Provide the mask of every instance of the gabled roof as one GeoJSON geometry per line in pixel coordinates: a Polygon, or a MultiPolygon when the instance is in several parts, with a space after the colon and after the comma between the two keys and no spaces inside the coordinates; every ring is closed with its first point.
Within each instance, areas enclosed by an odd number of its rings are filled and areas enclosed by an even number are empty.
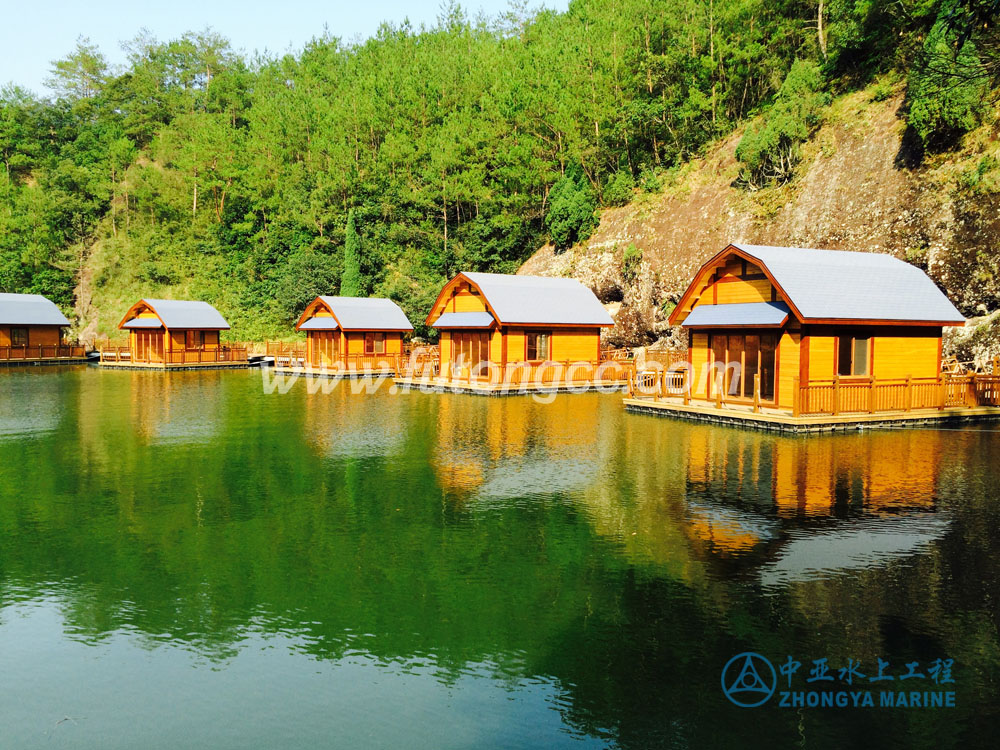
{"type": "Polygon", "coordinates": [[[41,295],[29,294],[0,293],[0,325],[38,325],[69,326],[70,322],[54,303],[41,295]]]}
{"type": "Polygon", "coordinates": [[[704,265],[671,316],[671,323],[676,324],[685,311],[685,305],[705,271],[716,266],[728,255],[735,254],[759,265],[801,322],[902,323],[947,325],[964,323],[964,318],[944,294],[921,269],[887,254],[847,251],[732,244],[704,265]]]}
{"type": "Polygon", "coordinates": [[[131,308],[119,325],[120,329],[128,328],[128,324],[138,313],[140,308],[144,306],[149,308],[167,329],[226,330],[230,328],[229,324],[213,306],[208,303],[200,301],[190,301],[151,299],[142,299],[131,308]]]}
{"type": "Polygon", "coordinates": [[[316,303],[320,301],[332,315],[341,329],[346,331],[355,330],[410,331],[414,328],[400,307],[392,299],[380,298],[363,298],[332,296],[320,296],[306,308],[297,325],[296,330],[309,330],[305,325],[308,320],[315,319],[313,315],[316,309],[316,303]]]}
{"type": "MultiPolygon", "coordinates": [[[[468,272],[460,274],[445,286],[445,291],[461,278],[467,280],[480,291],[489,309],[500,324],[548,325],[613,326],[614,321],[591,290],[575,279],[468,272]]],[[[432,326],[433,322],[428,318],[427,324],[432,326]]]]}

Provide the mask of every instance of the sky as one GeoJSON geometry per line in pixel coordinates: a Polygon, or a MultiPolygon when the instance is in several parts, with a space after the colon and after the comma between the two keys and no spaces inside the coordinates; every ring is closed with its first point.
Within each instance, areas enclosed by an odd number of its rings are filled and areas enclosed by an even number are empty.
{"type": "MultiPolygon", "coordinates": [[[[323,34],[325,25],[333,35],[349,41],[371,36],[383,21],[400,22],[408,18],[414,26],[433,23],[441,11],[441,0],[161,0],[0,0],[0,84],[15,83],[46,97],[50,92],[45,85],[52,61],[66,56],[74,49],[77,38],[83,36],[99,46],[112,65],[125,63],[120,43],[133,38],[144,27],[158,39],[166,40],[209,27],[230,40],[233,48],[251,54],[255,51],[277,54],[299,50],[308,41],[323,34]]],[[[466,0],[460,3],[471,17],[481,12],[492,16],[509,8],[509,0],[466,0]]],[[[529,7],[541,5],[562,10],[568,5],[568,0],[531,0],[529,7]]]]}

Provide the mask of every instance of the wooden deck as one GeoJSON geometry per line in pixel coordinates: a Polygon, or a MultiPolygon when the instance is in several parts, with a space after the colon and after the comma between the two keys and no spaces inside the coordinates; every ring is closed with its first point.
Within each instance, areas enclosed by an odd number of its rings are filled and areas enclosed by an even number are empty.
{"type": "Polygon", "coordinates": [[[218,349],[203,349],[165,352],[143,357],[128,347],[101,348],[99,364],[103,367],[114,369],[145,370],[188,370],[211,369],[244,369],[252,366],[245,347],[235,347],[225,346],[218,349]]]}
{"type": "Polygon", "coordinates": [[[632,362],[606,360],[602,361],[550,361],[509,363],[503,366],[493,363],[484,362],[472,367],[462,366],[445,367],[433,366],[410,368],[401,372],[395,379],[395,384],[406,389],[414,388],[431,391],[496,396],[541,393],[575,393],[597,390],[617,391],[625,389],[633,372],[632,362]]]}
{"type": "Polygon", "coordinates": [[[870,427],[909,427],[1000,419],[1000,407],[953,407],[942,409],[917,409],[906,412],[857,413],[830,415],[793,416],[790,411],[764,408],[754,413],[752,406],[729,404],[720,409],[710,402],[692,400],[686,404],[679,398],[650,399],[625,397],[624,404],[627,411],[735,426],[786,432],[820,432],[859,429],[870,427]]]}
{"type": "Polygon", "coordinates": [[[624,402],[627,410],[712,422],[796,432],[862,428],[869,426],[909,426],[992,419],[1000,419],[1000,376],[980,374],[944,374],[938,378],[921,379],[845,381],[837,380],[801,384],[795,378],[791,409],[776,408],[761,399],[759,377],[755,379],[753,400],[729,399],[717,386],[715,399],[693,398],[690,392],[687,370],[637,373],[629,382],[628,395],[624,402]]]}
{"type": "Polygon", "coordinates": [[[83,364],[88,362],[85,345],[67,344],[55,346],[0,346],[0,366],[27,366],[73,364],[83,364]]]}

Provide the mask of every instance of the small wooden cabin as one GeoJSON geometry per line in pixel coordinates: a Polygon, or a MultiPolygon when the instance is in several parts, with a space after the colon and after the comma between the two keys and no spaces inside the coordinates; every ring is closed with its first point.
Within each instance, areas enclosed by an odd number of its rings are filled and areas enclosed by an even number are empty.
{"type": "Polygon", "coordinates": [[[669,318],[671,325],[682,325],[690,332],[691,398],[714,399],[720,394],[728,403],[753,400],[755,376],[759,376],[760,403],[783,409],[792,408],[798,387],[816,383],[934,379],[941,374],[942,326],[961,325],[965,319],[928,276],[918,268],[886,254],[731,244],[701,267],[669,318]]]}
{"type": "Polygon", "coordinates": [[[0,361],[83,358],[85,353],[82,347],[64,342],[64,329],[70,325],[69,321],[54,303],[43,296],[35,294],[0,293],[0,361]]]}
{"type": "Polygon", "coordinates": [[[306,332],[307,340],[305,362],[307,367],[320,368],[341,364],[360,363],[367,356],[387,355],[387,359],[403,353],[403,336],[413,331],[413,327],[401,308],[391,299],[320,296],[307,306],[296,326],[296,330],[306,332]]]}
{"type": "MultiPolygon", "coordinates": [[[[184,365],[229,362],[233,351],[220,343],[220,332],[231,328],[223,316],[210,304],[200,301],[142,299],[132,306],[119,324],[119,329],[129,332],[130,362],[160,365],[184,365]]],[[[241,350],[243,365],[246,360],[245,350],[241,350]]]]}
{"type": "Polygon", "coordinates": [[[468,272],[459,274],[443,287],[425,322],[440,332],[441,366],[473,367],[487,361],[505,368],[508,363],[557,361],[562,362],[598,362],[600,358],[600,336],[602,328],[613,326],[614,321],[591,290],[575,279],[468,272]]]}

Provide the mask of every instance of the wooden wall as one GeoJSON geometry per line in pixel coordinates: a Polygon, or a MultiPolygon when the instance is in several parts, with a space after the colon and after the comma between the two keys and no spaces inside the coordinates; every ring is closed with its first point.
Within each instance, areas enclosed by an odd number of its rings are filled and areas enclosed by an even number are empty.
{"type": "Polygon", "coordinates": [[[878,326],[874,327],[846,326],[811,326],[805,331],[808,338],[808,363],[804,371],[804,379],[811,381],[830,381],[836,374],[838,345],[837,340],[839,336],[864,335],[872,337],[870,353],[871,359],[869,373],[877,380],[905,379],[908,375],[917,378],[936,378],[940,371],[940,355],[941,327],[878,326]]]}
{"type": "Polygon", "coordinates": [[[797,331],[784,330],[779,338],[777,350],[777,381],[776,385],[778,406],[782,408],[792,408],[793,403],[794,379],[800,376],[800,354],[801,332],[797,331]]]}
{"type": "Polygon", "coordinates": [[[0,346],[11,346],[11,339],[10,328],[26,328],[28,335],[27,346],[54,346],[60,343],[61,328],[57,326],[0,326],[0,346]]]}

